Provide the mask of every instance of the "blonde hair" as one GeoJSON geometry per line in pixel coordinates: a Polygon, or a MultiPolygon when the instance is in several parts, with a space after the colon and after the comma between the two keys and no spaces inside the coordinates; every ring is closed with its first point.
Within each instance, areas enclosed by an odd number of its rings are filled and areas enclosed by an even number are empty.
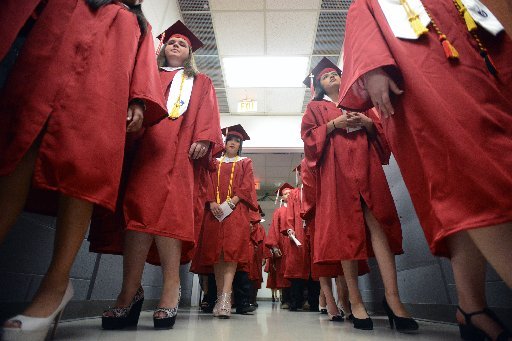
{"type": "MultiPolygon", "coordinates": [[[[192,50],[192,49],[189,45],[189,54],[188,58],[184,61],[183,65],[184,69],[184,72],[187,77],[195,77],[199,72],[197,68],[192,50]]],[[[165,43],[162,47],[158,56],[157,57],[157,64],[159,68],[162,67],[168,66],[167,61],[165,54],[165,49],[168,45],[168,43],[165,43]]]]}

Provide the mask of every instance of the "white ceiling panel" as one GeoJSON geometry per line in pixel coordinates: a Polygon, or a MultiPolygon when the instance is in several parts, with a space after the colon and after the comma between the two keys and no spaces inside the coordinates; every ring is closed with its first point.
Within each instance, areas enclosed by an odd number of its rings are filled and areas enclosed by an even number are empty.
{"type": "Polygon", "coordinates": [[[255,56],[264,55],[265,50],[264,41],[264,12],[212,12],[213,23],[214,27],[218,50],[220,55],[243,56],[255,56]]]}
{"type": "Polygon", "coordinates": [[[266,106],[265,108],[267,113],[272,113],[276,114],[283,113],[290,113],[301,114],[303,98],[304,98],[305,88],[267,88],[265,94],[266,106]]]}
{"type": "Polygon", "coordinates": [[[267,12],[266,17],[266,23],[267,55],[295,55],[300,54],[307,55],[311,54],[316,31],[316,26],[318,15],[318,11],[305,11],[301,12],[267,12]]]}
{"type": "Polygon", "coordinates": [[[307,9],[319,9],[321,1],[319,0],[292,0],[294,1],[286,0],[272,0],[266,2],[266,8],[269,10],[283,10],[283,9],[287,10],[292,9],[296,10],[307,9]]]}
{"type": "Polygon", "coordinates": [[[237,10],[241,11],[254,10],[264,10],[264,0],[210,0],[210,7],[212,11],[226,10],[231,11],[237,10]]]}

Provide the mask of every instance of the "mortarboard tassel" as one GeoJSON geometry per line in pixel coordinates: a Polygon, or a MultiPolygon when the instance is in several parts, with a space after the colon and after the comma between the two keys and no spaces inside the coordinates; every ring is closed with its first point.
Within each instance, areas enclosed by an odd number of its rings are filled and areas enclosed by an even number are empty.
{"type": "Polygon", "coordinates": [[[165,38],[165,32],[163,32],[161,36],[160,41],[158,47],[156,51],[156,55],[158,56],[161,50],[163,43],[163,42],[165,38]]]}
{"type": "Polygon", "coordinates": [[[455,0],[457,3],[460,14],[463,16],[465,22],[468,30],[469,31],[471,32],[477,29],[477,26],[474,20],[471,15],[467,10],[467,9],[464,5],[461,0],[455,0]]]}
{"type": "Polygon", "coordinates": [[[311,101],[314,97],[315,95],[314,87],[314,83],[313,78],[314,80],[314,75],[311,73],[309,77],[310,77],[310,88],[311,98],[310,97],[311,101]]]}

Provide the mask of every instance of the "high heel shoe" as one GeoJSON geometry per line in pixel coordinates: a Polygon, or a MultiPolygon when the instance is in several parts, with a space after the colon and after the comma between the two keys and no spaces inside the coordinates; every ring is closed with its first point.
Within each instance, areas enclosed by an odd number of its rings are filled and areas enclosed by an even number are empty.
{"type": "Polygon", "coordinates": [[[19,328],[4,327],[3,330],[2,340],[7,341],[23,340],[24,341],[41,341],[45,340],[51,325],[53,321],[55,323],[50,336],[52,340],[55,335],[59,320],[62,315],[64,309],[73,296],[74,292],[71,282],[69,282],[64,295],[59,305],[55,311],[47,317],[43,318],[33,317],[22,315],[18,315],[8,320],[7,322],[15,323],[19,323],[19,328]]]}
{"type": "Polygon", "coordinates": [[[222,319],[226,319],[230,318],[231,312],[231,293],[222,293],[220,297],[219,298],[219,304],[217,317],[222,319]]]}
{"type": "Polygon", "coordinates": [[[399,317],[394,314],[392,310],[389,306],[385,297],[383,301],[383,306],[388,318],[391,330],[396,326],[396,330],[399,332],[409,332],[418,330],[419,326],[416,321],[412,318],[403,317],[399,317]]]}
{"type": "Polygon", "coordinates": [[[327,308],[328,307],[319,307],[319,312],[322,314],[326,314],[328,313],[327,308]]]}
{"type": "Polygon", "coordinates": [[[369,317],[365,319],[359,319],[352,315],[353,317],[352,319],[353,325],[355,329],[366,330],[373,330],[373,322],[371,318],[369,317]]]}
{"type": "Polygon", "coordinates": [[[494,312],[487,308],[482,309],[484,310],[469,313],[464,312],[459,305],[457,308],[465,318],[465,324],[459,324],[460,337],[464,340],[473,341],[477,341],[492,340],[492,338],[484,331],[475,325],[471,322],[471,318],[476,315],[483,314],[488,316],[500,326],[503,330],[498,336],[495,341],[507,341],[512,335],[512,334],[503,324],[497,317],[494,312]]]}
{"type": "Polygon", "coordinates": [[[126,327],[133,326],[137,326],[140,314],[144,300],[144,292],[142,286],[140,286],[137,291],[132,301],[128,307],[118,308],[109,308],[105,310],[102,316],[102,328],[108,330],[117,330],[122,329],[126,327]],[[110,312],[112,316],[106,315],[110,312]]]}
{"type": "Polygon", "coordinates": [[[325,309],[328,316],[328,320],[330,321],[337,322],[343,322],[344,320],[344,318],[340,311],[339,310],[337,315],[333,315],[329,313],[328,309],[325,309]]]}
{"type": "Polygon", "coordinates": [[[181,297],[181,285],[179,288],[178,301],[177,305],[173,308],[166,308],[158,307],[154,312],[153,316],[154,328],[157,329],[170,329],[174,326],[177,315],[179,305],[181,297]],[[154,316],[161,312],[165,314],[165,317],[156,317],[154,316]]]}

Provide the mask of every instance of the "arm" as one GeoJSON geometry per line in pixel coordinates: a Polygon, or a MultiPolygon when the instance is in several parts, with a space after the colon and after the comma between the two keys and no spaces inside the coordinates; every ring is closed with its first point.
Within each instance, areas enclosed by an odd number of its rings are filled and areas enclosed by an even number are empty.
{"type": "Polygon", "coordinates": [[[243,167],[243,172],[239,186],[233,186],[233,195],[232,200],[235,205],[241,200],[246,204],[247,204],[250,209],[254,210],[258,210],[257,196],[256,191],[254,185],[254,176],[253,171],[252,160],[247,158],[238,162],[237,165],[243,167]]]}

